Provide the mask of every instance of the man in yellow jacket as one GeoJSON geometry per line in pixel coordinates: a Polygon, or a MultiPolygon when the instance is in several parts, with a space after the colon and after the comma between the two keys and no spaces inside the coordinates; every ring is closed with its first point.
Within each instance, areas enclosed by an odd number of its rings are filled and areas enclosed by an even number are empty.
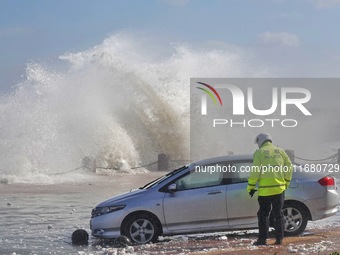
{"type": "Polygon", "coordinates": [[[284,229],[284,220],[282,210],[284,199],[284,192],[289,186],[292,176],[292,165],[290,160],[285,151],[273,145],[271,135],[264,133],[262,133],[256,136],[255,142],[259,147],[259,149],[255,151],[253,158],[253,167],[248,182],[247,190],[252,197],[256,190],[256,184],[258,184],[258,194],[259,210],[257,214],[258,215],[259,235],[258,239],[253,245],[267,245],[266,240],[268,235],[269,225],[269,215],[271,211],[274,217],[275,236],[276,240],[275,244],[282,244],[284,229]]]}

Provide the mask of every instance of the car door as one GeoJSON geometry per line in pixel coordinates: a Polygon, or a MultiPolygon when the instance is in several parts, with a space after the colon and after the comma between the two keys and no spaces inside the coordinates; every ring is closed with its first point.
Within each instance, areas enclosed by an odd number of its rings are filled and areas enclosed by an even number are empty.
{"type": "Polygon", "coordinates": [[[227,226],[227,222],[226,199],[225,194],[226,186],[224,183],[223,172],[217,172],[212,173],[208,172],[199,172],[193,169],[173,182],[177,185],[177,191],[165,194],[163,204],[165,221],[168,230],[179,233],[184,232],[191,232],[216,228],[222,228],[227,226]]]}
{"type": "Polygon", "coordinates": [[[232,162],[233,171],[229,173],[230,180],[226,190],[227,209],[229,224],[230,228],[239,228],[256,227],[258,222],[257,217],[257,213],[259,206],[257,200],[257,193],[251,198],[247,191],[247,181],[250,174],[250,170],[253,162],[246,161],[244,162],[232,162]]]}

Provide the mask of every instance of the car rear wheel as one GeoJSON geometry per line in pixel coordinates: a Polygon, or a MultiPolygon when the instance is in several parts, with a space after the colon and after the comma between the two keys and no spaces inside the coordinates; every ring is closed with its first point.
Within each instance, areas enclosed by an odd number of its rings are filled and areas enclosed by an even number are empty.
{"type": "Polygon", "coordinates": [[[142,213],[144,214],[137,214],[130,217],[123,223],[122,230],[122,234],[128,237],[133,243],[142,244],[153,242],[157,241],[159,234],[159,225],[157,220],[152,216],[148,214],[142,213]]]}
{"type": "Polygon", "coordinates": [[[292,204],[288,204],[284,205],[283,209],[283,213],[285,224],[285,235],[288,236],[292,236],[300,234],[304,231],[308,222],[308,216],[306,210],[302,207],[304,206],[294,203],[290,203],[292,204]]]}

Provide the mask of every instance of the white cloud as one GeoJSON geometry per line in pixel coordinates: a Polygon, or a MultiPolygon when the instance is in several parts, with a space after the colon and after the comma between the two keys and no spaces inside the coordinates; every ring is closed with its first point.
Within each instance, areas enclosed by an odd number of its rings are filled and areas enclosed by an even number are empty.
{"type": "Polygon", "coordinates": [[[171,5],[178,6],[183,6],[187,5],[190,0],[160,0],[163,2],[171,5]]]}
{"type": "Polygon", "coordinates": [[[301,2],[305,2],[306,4],[310,4],[317,8],[323,9],[328,8],[336,7],[340,7],[340,0],[266,0],[267,2],[278,3],[291,3],[299,1],[301,2]]]}
{"type": "Polygon", "coordinates": [[[328,8],[338,6],[340,6],[340,0],[313,0],[313,1],[316,6],[316,7],[321,8],[328,8]]]}
{"type": "Polygon", "coordinates": [[[300,44],[300,40],[298,36],[294,34],[286,32],[265,32],[265,33],[258,35],[258,42],[262,44],[269,45],[297,46],[300,44]]]}

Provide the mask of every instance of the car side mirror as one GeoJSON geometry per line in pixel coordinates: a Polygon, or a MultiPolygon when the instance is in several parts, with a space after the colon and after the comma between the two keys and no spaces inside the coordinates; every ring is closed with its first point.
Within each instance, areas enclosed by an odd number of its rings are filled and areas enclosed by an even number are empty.
{"type": "Polygon", "coordinates": [[[173,183],[168,186],[168,191],[172,193],[172,192],[176,192],[177,191],[177,187],[176,183],[173,183]]]}

